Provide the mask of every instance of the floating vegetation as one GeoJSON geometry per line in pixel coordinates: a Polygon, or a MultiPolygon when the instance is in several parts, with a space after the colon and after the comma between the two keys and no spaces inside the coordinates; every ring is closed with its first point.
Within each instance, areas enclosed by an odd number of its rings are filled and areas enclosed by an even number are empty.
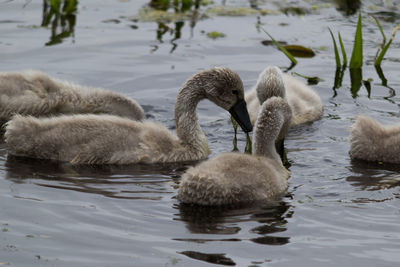
{"type": "Polygon", "coordinates": [[[190,9],[191,6],[196,6],[197,9],[201,4],[201,6],[205,6],[209,5],[214,4],[214,1],[210,0],[158,0],[151,0],[149,4],[150,7],[160,10],[166,10],[170,8],[174,8],[176,10],[180,9],[182,11],[185,9],[190,9]]]}
{"type": "Polygon", "coordinates": [[[316,76],[308,76],[300,74],[296,72],[294,72],[292,73],[307,80],[308,84],[313,85],[317,84],[321,81],[322,81],[324,80],[316,76]]]}
{"type": "Polygon", "coordinates": [[[206,10],[206,13],[211,15],[224,16],[240,16],[255,15],[259,14],[259,11],[255,9],[247,7],[242,7],[224,6],[215,6],[206,10]]]}
{"type": "Polygon", "coordinates": [[[226,6],[222,5],[220,6],[216,6],[208,8],[205,12],[207,15],[212,16],[238,16],[259,15],[273,15],[280,14],[282,13],[276,10],[264,9],[256,9],[248,7],[244,7],[226,6]]]}
{"type": "Polygon", "coordinates": [[[201,6],[206,6],[214,3],[213,1],[199,0],[153,0],[146,6],[142,7],[139,11],[137,15],[128,19],[135,21],[150,22],[161,22],[166,23],[177,22],[187,20],[197,20],[205,17],[205,14],[200,15],[198,11],[201,6]]]}
{"type": "Polygon", "coordinates": [[[225,34],[220,32],[214,31],[210,32],[207,33],[207,37],[208,37],[212,39],[222,38],[226,36],[225,34]]]}
{"type": "Polygon", "coordinates": [[[281,12],[277,10],[267,9],[261,9],[259,10],[258,10],[261,16],[262,14],[262,16],[269,15],[277,15],[281,14],[281,12]]]}
{"type": "Polygon", "coordinates": [[[311,12],[312,11],[306,8],[302,7],[290,6],[292,7],[287,7],[281,8],[281,10],[284,14],[289,15],[287,14],[297,15],[301,16],[302,15],[310,14],[311,12]]]}
{"type": "Polygon", "coordinates": [[[295,57],[310,58],[315,56],[315,52],[311,49],[300,45],[284,45],[283,47],[292,55],[295,57]]]}
{"type": "Polygon", "coordinates": [[[328,3],[322,3],[320,4],[316,4],[311,6],[311,8],[314,12],[315,11],[325,8],[331,8],[332,6],[332,4],[328,3]]]}
{"type": "MultiPolygon", "coordinates": [[[[262,43],[262,44],[266,46],[270,46],[276,44],[271,40],[264,40],[260,42],[262,43]]],[[[283,41],[277,41],[280,45],[284,46],[287,45],[287,42],[283,41]]]]}
{"type": "Polygon", "coordinates": [[[137,20],[143,22],[160,22],[169,23],[179,21],[187,20],[191,18],[192,17],[192,13],[188,11],[186,12],[170,12],[166,10],[160,10],[154,9],[150,7],[144,7],[142,8],[141,8],[136,16],[130,18],[130,19],[137,20]]]}

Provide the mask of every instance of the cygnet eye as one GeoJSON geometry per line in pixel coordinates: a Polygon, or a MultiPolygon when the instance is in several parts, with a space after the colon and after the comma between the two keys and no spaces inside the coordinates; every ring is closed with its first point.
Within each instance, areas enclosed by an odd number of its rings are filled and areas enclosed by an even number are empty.
{"type": "Polygon", "coordinates": [[[232,90],[232,92],[234,95],[238,95],[239,94],[238,90],[232,90]]]}

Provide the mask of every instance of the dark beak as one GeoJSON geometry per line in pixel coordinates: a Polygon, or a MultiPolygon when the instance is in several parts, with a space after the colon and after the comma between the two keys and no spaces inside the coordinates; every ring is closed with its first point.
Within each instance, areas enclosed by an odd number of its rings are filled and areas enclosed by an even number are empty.
{"type": "Polygon", "coordinates": [[[231,107],[229,111],[232,116],[240,126],[244,132],[251,132],[253,128],[253,127],[250,120],[246,105],[246,102],[242,99],[240,100],[239,100],[231,107]]]}

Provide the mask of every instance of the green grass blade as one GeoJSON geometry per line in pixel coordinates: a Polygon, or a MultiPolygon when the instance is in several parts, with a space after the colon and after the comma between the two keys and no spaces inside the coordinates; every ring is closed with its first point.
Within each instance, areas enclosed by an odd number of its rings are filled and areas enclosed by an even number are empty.
{"type": "Polygon", "coordinates": [[[383,48],[379,55],[378,56],[375,61],[375,66],[380,65],[383,59],[385,54],[389,48],[394,38],[396,33],[399,29],[400,28],[400,24],[398,24],[394,29],[392,32],[392,34],[389,41],[388,42],[383,48]]]}
{"type": "Polygon", "coordinates": [[[340,33],[339,31],[338,36],[338,37],[342,53],[343,61],[343,68],[346,68],[347,66],[347,57],[345,49],[343,43],[340,33]]]}
{"type": "Polygon", "coordinates": [[[331,35],[334,47],[335,58],[336,62],[336,67],[339,68],[340,68],[341,64],[341,62],[337,46],[335,38],[331,30],[329,28],[329,31],[331,35]]]}
{"type": "Polygon", "coordinates": [[[362,24],[361,11],[359,14],[357,26],[354,43],[352,54],[350,62],[350,68],[361,68],[363,64],[363,50],[362,31],[362,24]]]}
{"type": "Polygon", "coordinates": [[[281,45],[266,31],[262,28],[261,28],[271,39],[278,48],[289,58],[292,63],[293,64],[297,64],[297,61],[290,52],[289,52],[281,45]]]}
{"type": "Polygon", "coordinates": [[[374,19],[381,33],[383,38],[383,42],[382,47],[386,44],[386,37],[385,33],[384,33],[382,28],[379,22],[376,17],[372,16],[374,19]]]}

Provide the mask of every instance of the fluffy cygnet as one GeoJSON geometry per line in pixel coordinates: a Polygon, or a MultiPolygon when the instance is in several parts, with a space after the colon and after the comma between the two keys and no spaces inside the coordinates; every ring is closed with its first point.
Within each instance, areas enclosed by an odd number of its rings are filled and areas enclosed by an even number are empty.
{"type": "Polygon", "coordinates": [[[178,200],[184,203],[203,205],[235,205],[254,202],[274,200],[285,193],[288,185],[288,180],[290,173],[283,165],[281,160],[275,148],[275,141],[278,137],[280,132],[284,132],[288,130],[292,116],[292,112],[286,100],[280,97],[271,97],[264,102],[260,110],[260,113],[257,119],[253,136],[253,155],[237,153],[226,153],[201,163],[194,167],[189,168],[184,174],[181,181],[178,192],[178,200]]]}
{"type": "Polygon", "coordinates": [[[256,120],[260,104],[268,98],[273,96],[286,97],[287,100],[292,110],[293,114],[291,125],[292,126],[314,121],[320,118],[323,113],[323,107],[321,99],[315,91],[293,76],[283,73],[278,67],[274,66],[268,67],[260,74],[257,83],[251,90],[246,93],[245,99],[248,106],[249,114],[253,124],[256,120]]]}
{"type": "Polygon", "coordinates": [[[242,82],[237,73],[227,68],[213,68],[201,72],[191,77],[183,86],[178,94],[175,109],[176,137],[164,126],[156,123],[135,121],[123,117],[108,115],[73,115],[48,118],[39,118],[17,115],[7,123],[5,137],[10,153],[15,155],[70,162],[74,164],[121,164],[140,163],[173,162],[197,160],[206,158],[210,152],[205,135],[197,121],[196,108],[199,101],[206,98],[230,112],[246,132],[251,131],[252,127],[246,107],[242,82]]]}
{"type": "Polygon", "coordinates": [[[363,116],[358,116],[355,123],[350,127],[350,156],[355,159],[359,159],[368,161],[394,163],[400,163],[400,125],[388,126],[384,126],[369,117],[363,116]]]}
{"type": "Polygon", "coordinates": [[[140,120],[144,119],[144,112],[140,105],[134,100],[126,97],[118,93],[97,88],[93,88],[67,82],[52,78],[42,72],[36,71],[25,71],[23,72],[14,72],[0,73],[0,123],[3,124],[9,120],[16,114],[36,116],[34,117],[64,114],[73,114],[90,113],[97,114],[101,113],[121,116],[136,120],[140,120]]]}

